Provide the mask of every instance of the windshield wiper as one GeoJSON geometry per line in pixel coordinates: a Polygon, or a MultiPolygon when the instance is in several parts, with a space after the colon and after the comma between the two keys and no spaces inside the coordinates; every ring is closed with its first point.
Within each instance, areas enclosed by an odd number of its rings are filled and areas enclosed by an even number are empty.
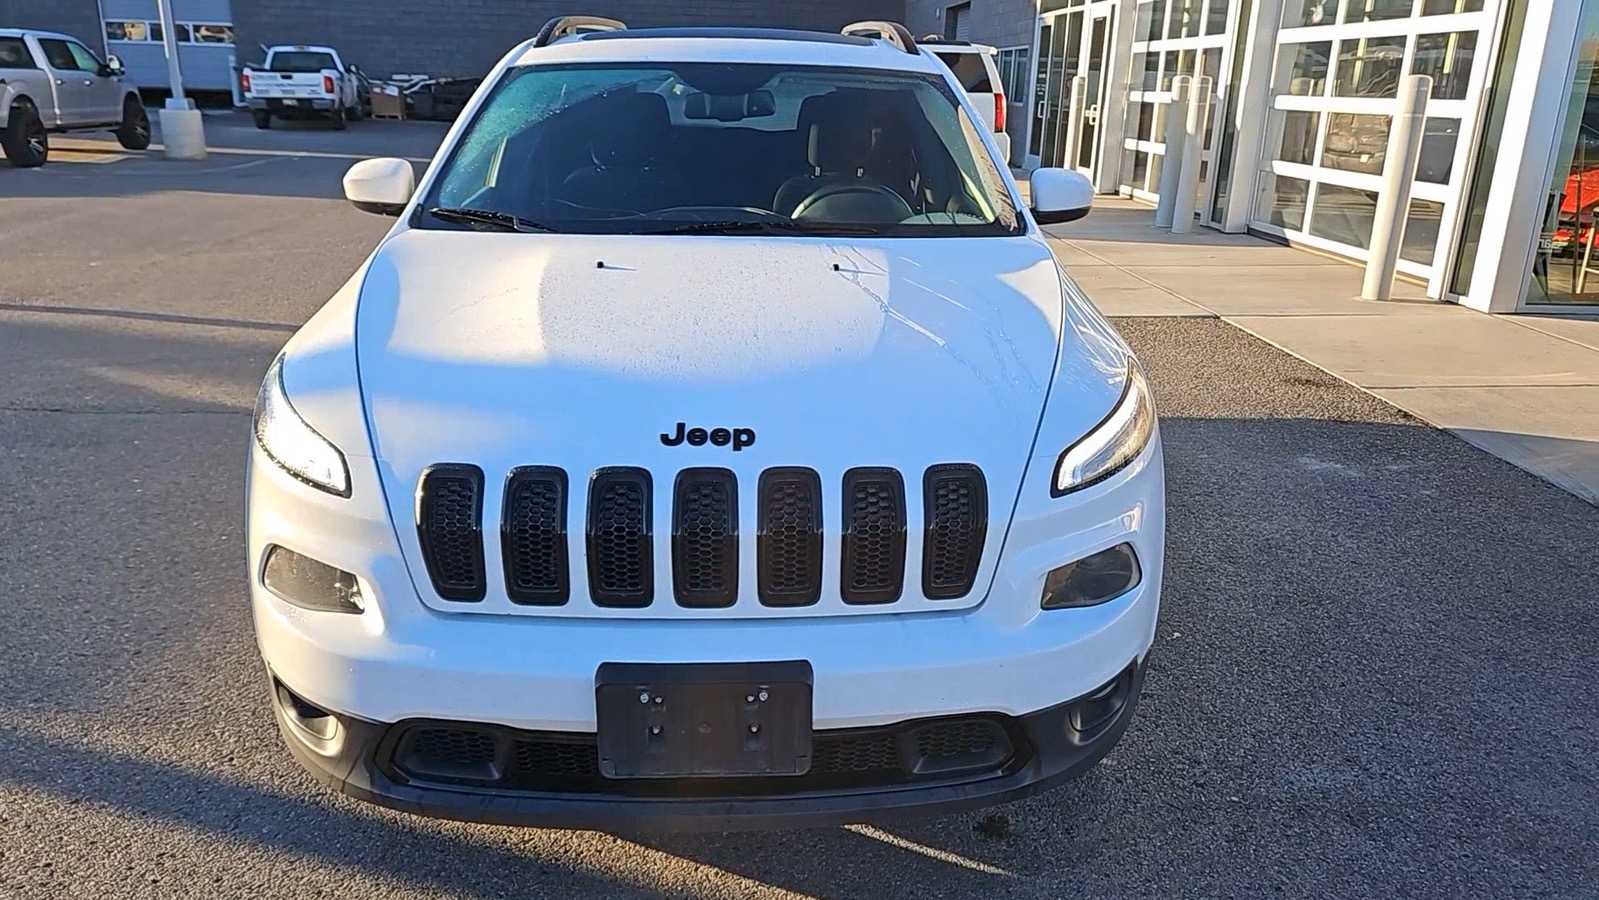
{"type": "Polygon", "coordinates": [[[501,212],[475,208],[453,207],[433,207],[427,210],[429,214],[441,219],[494,230],[511,231],[522,233],[553,233],[556,229],[536,221],[501,212]]]}
{"type": "Polygon", "coordinates": [[[855,225],[832,223],[810,223],[774,220],[731,220],[684,223],[639,233],[649,235],[675,235],[701,233],[735,235],[749,234],[762,235],[787,235],[846,236],[865,237],[881,235],[885,233],[881,227],[863,224],[855,225]]]}

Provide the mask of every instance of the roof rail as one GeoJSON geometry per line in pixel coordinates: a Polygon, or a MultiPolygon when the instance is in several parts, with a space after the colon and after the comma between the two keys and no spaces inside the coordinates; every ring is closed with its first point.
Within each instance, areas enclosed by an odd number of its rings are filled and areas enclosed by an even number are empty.
{"type": "Polygon", "coordinates": [[[916,40],[907,28],[900,23],[878,20],[870,20],[855,23],[845,27],[841,33],[847,35],[865,37],[874,37],[884,40],[909,54],[919,55],[916,40]]]}
{"type": "Polygon", "coordinates": [[[609,18],[590,16],[564,16],[551,19],[540,31],[534,41],[534,48],[545,47],[562,38],[576,34],[601,31],[617,31],[626,29],[626,25],[621,21],[609,18]]]}

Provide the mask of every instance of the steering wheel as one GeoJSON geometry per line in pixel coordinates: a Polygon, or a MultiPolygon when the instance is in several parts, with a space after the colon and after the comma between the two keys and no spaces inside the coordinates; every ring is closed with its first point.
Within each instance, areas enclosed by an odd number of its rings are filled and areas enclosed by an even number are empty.
{"type": "MultiPolygon", "coordinates": [[[[842,182],[821,187],[800,201],[790,218],[800,221],[826,202],[844,200],[846,216],[828,215],[827,220],[852,223],[887,224],[898,223],[915,215],[914,211],[903,197],[885,185],[866,182],[842,182]]],[[[837,206],[836,202],[827,205],[837,206]]]]}

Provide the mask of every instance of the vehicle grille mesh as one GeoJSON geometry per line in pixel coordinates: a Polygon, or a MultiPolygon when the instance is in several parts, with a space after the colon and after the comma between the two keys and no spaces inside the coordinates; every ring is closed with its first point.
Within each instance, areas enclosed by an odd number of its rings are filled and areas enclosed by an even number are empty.
{"type": "MultiPolygon", "coordinates": [[[[516,605],[559,606],[571,603],[573,564],[586,568],[589,599],[600,608],[647,608],[655,602],[654,482],[645,468],[603,467],[593,473],[578,521],[586,523],[576,560],[569,535],[569,473],[551,466],[513,468],[507,477],[500,514],[500,549],[506,597],[516,605]]],[[[755,492],[755,594],[761,606],[796,609],[817,604],[823,595],[827,493],[817,472],[801,467],[778,467],[762,472],[755,492]]],[[[688,468],[676,474],[671,497],[670,596],[681,607],[715,609],[737,605],[740,594],[739,484],[733,471],[723,468],[688,468]]],[[[838,497],[839,599],[851,605],[894,604],[904,596],[907,564],[907,497],[901,472],[890,468],[853,468],[844,474],[838,497]]],[[[944,464],[925,470],[922,488],[921,594],[932,601],[963,598],[975,590],[989,527],[988,498],[983,471],[969,464],[944,464]]],[[[417,493],[417,525],[428,575],[440,599],[479,602],[487,595],[482,528],[484,475],[475,465],[441,464],[425,470],[417,493]]]]}

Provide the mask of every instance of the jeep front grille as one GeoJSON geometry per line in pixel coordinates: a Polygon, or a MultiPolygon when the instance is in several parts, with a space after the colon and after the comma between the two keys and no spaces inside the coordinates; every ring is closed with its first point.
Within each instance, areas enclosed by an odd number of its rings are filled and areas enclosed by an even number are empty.
{"type": "Polygon", "coordinates": [[[796,607],[812,605],[819,600],[822,583],[822,498],[819,476],[812,470],[794,467],[768,470],[762,474],[759,487],[759,518],[757,546],[758,594],[762,605],[777,607],[796,607]]]}
{"type": "Polygon", "coordinates": [[[436,590],[442,599],[464,602],[483,601],[486,589],[481,531],[483,473],[476,465],[435,465],[425,471],[420,482],[417,500],[417,520],[424,561],[436,590]]]}
{"type": "Polygon", "coordinates": [[[501,531],[501,543],[507,594],[511,602],[527,605],[559,606],[567,602],[569,594],[568,554],[566,525],[567,479],[564,471],[554,467],[525,467],[512,470],[506,484],[501,531]]]}
{"type": "Polygon", "coordinates": [[[980,470],[971,465],[945,465],[931,468],[926,472],[924,485],[925,539],[922,574],[924,595],[931,599],[952,599],[964,596],[971,590],[981,560],[987,529],[987,506],[986,485],[980,470]]]}
{"type": "Polygon", "coordinates": [[[734,473],[724,468],[692,468],[681,471],[676,479],[673,520],[672,549],[674,591],[677,602],[684,607],[715,608],[731,606],[736,600],[738,579],[737,512],[737,487],[734,473]]]}
{"type": "Polygon", "coordinates": [[[725,468],[687,468],[673,476],[660,526],[670,544],[658,544],[655,526],[655,479],[642,468],[616,467],[597,469],[574,501],[569,490],[570,473],[548,466],[519,467],[508,472],[498,511],[500,564],[491,568],[503,579],[503,595],[491,589],[485,574],[484,473],[475,466],[444,464],[427,468],[419,484],[416,510],[423,558],[434,592],[444,601],[483,603],[481,612],[508,612],[516,607],[642,609],[663,605],[688,610],[732,609],[743,605],[771,610],[813,608],[808,614],[844,614],[853,607],[880,606],[885,612],[929,608],[970,596],[976,590],[989,528],[988,494],[982,470],[968,464],[938,464],[923,471],[920,505],[907,495],[903,475],[891,468],[855,468],[843,473],[831,498],[817,472],[796,466],[764,470],[753,487],[725,468]],[[656,591],[656,554],[669,570],[670,590],[656,591]],[[740,491],[756,505],[741,534],[740,491]],[[919,555],[920,577],[907,593],[907,575],[915,579],[911,551],[919,555]],[[836,538],[827,540],[830,509],[837,510],[836,538]],[[753,531],[753,555],[744,540],[753,531]],[[920,532],[907,528],[919,518],[920,532]]]}
{"type": "Polygon", "coordinates": [[[646,607],[653,601],[652,504],[653,489],[650,474],[644,468],[605,468],[595,473],[590,486],[587,542],[588,568],[591,595],[595,605],[609,607],[646,607]]]}

